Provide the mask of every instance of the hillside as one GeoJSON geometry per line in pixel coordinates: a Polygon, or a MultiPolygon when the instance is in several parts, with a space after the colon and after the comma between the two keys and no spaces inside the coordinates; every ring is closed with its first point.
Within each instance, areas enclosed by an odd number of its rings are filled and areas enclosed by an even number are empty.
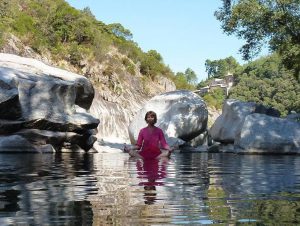
{"type": "Polygon", "coordinates": [[[92,80],[97,88],[103,89],[103,86],[108,87],[115,92],[120,92],[120,88],[117,84],[123,78],[116,78],[116,75],[126,74],[139,78],[140,82],[139,86],[132,88],[138,89],[142,94],[149,95],[157,92],[152,89],[158,81],[161,82],[162,77],[170,80],[174,80],[174,74],[163,62],[161,55],[153,49],[145,53],[140,48],[137,43],[133,42],[131,32],[125,28],[120,24],[111,24],[107,25],[95,19],[90,10],[87,8],[81,11],[74,8],[62,0],[45,0],[41,1],[37,0],[0,0],[0,48],[1,52],[12,53],[24,56],[38,58],[50,64],[84,75],[92,80]]]}
{"type": "Polygon", "coordinates": [[[209,106],[214,106],[218,109],[221,109],[224,98],[232,98],[244,101],[249,101],[258,103],[275,108],[280,111],[281,115],[285,116],[293,111],[300,112],[300,84],[294,76],[292,71],[285,68],[285,67],[279,54],[273,53],[272,55],[266,56],[240,66],[232,57],[213,61],[207,60],[206,65],[209,76],[207,80],[203,81],[198,84],[198,89],[209,86],[213,89],[209,92],[203,95],[204,100],[208,103],[209,106]],[[212,83],[217,80],[226,80],[228,74],[234,74],[234,79],[233,86],[229,91],[228,95],[226,96],[223,88],[218,88],[212,83]]]}
{"type": "Polygon", "coordinates": [[[160,54],[154,50],[143,52],[137,44],[132,41],[132,33],[119,24],[112,24],[108,25],[96,20],[88,8],[81,11],[75,9],[63,0],[10,0],[0,0],[0,52],[9,53],[40,60],[47,64],[83,75],[93,83],[95,90],[95,98],[90,112],[101,121],[98,131],[104,136],[113,135],[126,138],[128,124],[135,112],[140,109],[143,103],[154,95],[176,89],[174,82],[175,78],[174,73],[164,63],[160,54]]]}

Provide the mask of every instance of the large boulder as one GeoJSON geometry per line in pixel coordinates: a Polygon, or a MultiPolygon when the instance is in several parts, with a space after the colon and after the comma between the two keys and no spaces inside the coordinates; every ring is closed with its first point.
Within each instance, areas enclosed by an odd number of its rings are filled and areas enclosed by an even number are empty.
{"type": "MultiPolygon", "coordinates": [[[[71,132],[76,133],[81,137],[79,142],[81,147],[86,150],[91,147],[92,135],[89,131],[96,128],[100,121],[85,111],[91,106],[94,95],[94,90],[92,84],[83,76],[53,67],[47,65],[37,60],[17,56],[9,54],[0,53],[0,110],[0,135],[6,135],[14,133],[24,138],[28,139],[28,133],[17,132],[24,129],[37,129],[42,131],[38,133],[48,134],[52,131],[56,132],[51,135],[61,137],[57,132],[71,132]],[[86,143],[81,139],[88,139],[86,143]]],[[[30,132],[31,137],[38,137],[38,134],[30,132]]],[[[62,147],[58,145],[54,145],[57,151],[62,147]]],[[[70,140],[65,136],[67,144],[70,140]]]]}
{"type": "Polygon", "coordinates": [[[208,113],[206,105],[204,101],[199,96],[192,92],[184,90],[174,91],[161,94],[154,97],[147,102],[144,106],[134,117],[129,126],[129,136],[132,143],[136,143],[140,129],[147,125],[144,119],[146,112],[151,110],[156,112],[158,118],[156,126],[162,129],[164,132],[170,145],[176,144],[182,144],[181,140],[185,141],[189,141],[206,131],[207,125],[208,113]]]}
{"type": "Polygon", "coordinates": [[[243,102],[238,100],[232,99],[228,99],[223,103],[222,113],[217,119],[210,129],[209,134],[213,140],[224,143],[233,143],[235,138],[240,132],[244,122],[245,118],[249,115],[255,113],[259,113],[279,117],[280,115],[279,111],[272,108],[263,106],[263,105],[252,102],[243,102]]]}
{"type": "Polygon", "coordinates": [[[261,114],[252,114],[247,116],[241,129],[240,133],[235,140],[234,145],[241,148],[238,152],[255,153],[300,153],[300,123],[287,120],[287,119],[276,118],[261,114]]]}

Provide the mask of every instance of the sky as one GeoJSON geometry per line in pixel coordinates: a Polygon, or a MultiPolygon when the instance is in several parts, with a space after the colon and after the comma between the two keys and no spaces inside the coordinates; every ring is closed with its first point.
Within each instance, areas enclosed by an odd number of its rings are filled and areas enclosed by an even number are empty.
{"type": "Polygon", "coordinates": [[[222,4],[222,0],[66,0],[69,4],[77,9],[82,9],[88,6],[96,18],[106,24],[115,23],[120,23],[126,28],[130,30],[133,35],[133,40],[146,52],[152,49],[160,53],[163,58],[165,64],[169,66],[174,73],[183,72],[189,67],[197,74],[198,82],[207,78],[207,74],[205,71],[205,62],[207,59],[212,60],[217,60],[232,56],[241,64],[245,63],[238,51],[244,42],[233,36],[228,36],[224,34],[221,28],[221,23],[215,18],[214,13],[222,4]]]}

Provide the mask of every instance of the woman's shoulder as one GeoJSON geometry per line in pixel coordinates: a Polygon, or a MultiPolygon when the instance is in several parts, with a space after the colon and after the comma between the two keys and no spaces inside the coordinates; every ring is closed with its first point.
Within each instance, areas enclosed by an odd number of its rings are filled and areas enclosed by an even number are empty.
{"type": "Polygon", "coordinates": [[[140,129],[140,132],[143,132],[147,130],[147,127],[143,127],[145,128],[140,129]]]}
{"type": "Polygon", "coordinates": [[[163,134],[163,130],[161,128],[157,127],[155,127],[158,132],[162,132],[163,134]]]}

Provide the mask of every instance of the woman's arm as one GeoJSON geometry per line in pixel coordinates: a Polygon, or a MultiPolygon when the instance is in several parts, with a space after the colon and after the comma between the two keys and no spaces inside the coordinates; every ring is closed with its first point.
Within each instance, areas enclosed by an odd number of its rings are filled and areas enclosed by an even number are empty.
{"type": "Polygon", "coordinates": [[[174,149],[174,148],[169,146],[166,141],[165,137],[162,130],[160,128],[159,138],[162,149],[170,151],[173,151],[174,149]]]}
{"type": "Polygon", "coordinates": [[[142,146],[143,141],[144,139],[142,130],[140,130],[138,137],[138,139],[136,145],[133,145],[129,147],[126,145],[124,146],[124,150],[128,152],[129,151],[136,150],[140,150],[142,146]]]}

